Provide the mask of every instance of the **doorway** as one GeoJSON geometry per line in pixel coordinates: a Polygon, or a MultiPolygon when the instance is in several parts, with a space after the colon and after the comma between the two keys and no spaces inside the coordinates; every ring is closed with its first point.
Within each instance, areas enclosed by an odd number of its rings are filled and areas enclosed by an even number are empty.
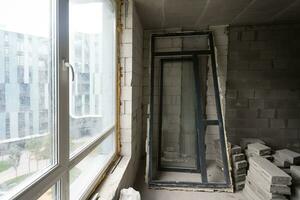
{"type": "Polygon", "coordinates": [[[151,40],[151,84],[150,107],[149,130],[148,136],[149,144],[149,149],[147,157],[147,163],[148,185],[155,187],[185,187],[208,188],[232,188],[231,180],[230,178],[227,152],[219,92],[214,47],[212,34],[209,32],[186,32],[184,33],[154,34],[151,40]],[[163,42],[170,40],[174,41],[175,37],[177,46],[171,49],[166,49],[160,48],[159,41],[164,40],[163,42]],[[212,95],[215,102],[214,113],[207,109],[211,99],[212,95]],[[218,132],[217,138],[212,139],[208,132],[212,129],[216,129],[218,132]]]}

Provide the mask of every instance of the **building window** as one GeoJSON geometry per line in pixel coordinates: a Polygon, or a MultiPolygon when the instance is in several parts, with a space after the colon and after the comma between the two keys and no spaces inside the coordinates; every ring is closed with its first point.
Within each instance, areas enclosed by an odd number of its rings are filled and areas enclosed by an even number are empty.
{"type": "Polygon", "coordinates": [[[21,138],[25,136],[25,113],[23,112],[19,112],[18,115],[18,137],[21,138]]]}
{"type": "Polygon", "coordinates": [[[6,96],[5,95],[5,84],[0,84],[0,113],[3,112],[5,112],[6,104],[6,99],[5,101],[6,96]]]}
{"type": "Polygon", "coordinates": [[[8,32],[5,31],[4,34],[4,40],[5,42],[9,42],[9,37],[8,32]]]}
{"type": "Polygon", "coordinates": [[[25,111],[30,109],[31,99],[30,86],[29,84],[21,83],[23,84],[19,84],[19,98],[20,106],[19,110],[21,111],[25,111]]]}
{"type": "Polygon", "coordinates": [[[9,139],[11,138],[10,135],[10,114],[8,113],[6,113],[5,126],[5,135],[6,137],[4,138],[9,139]]]}
{"type": "Polygon", "coordinates": [[[9,67],[10,69],[9,62],[9,57],[4,57],[4,67],[5,73],[4,71],[5,75],[5,82],[8,83],[9,83],[10,79],[9,74],[10,76],[10,72],[9,67]]]}
{"type": "Polygon", "coordinates": [[[24,83],[24,66],[18,65],[17,69],[18,68],[17,70],[18,78],[18,83],[24,83]]]}
{"type": "Polygon", "coordinates": [[[24,56],[22,55],[18,55],[17,58],[17,63],[19,66],[23,66],[24,64],[24,56]]]}
{"type": "Polygon", "coordinates": [[[5,121],[5,126],[0,127],[0,144],[6,144],[0,147],[0,154],[6,163],[10,163],[10,167],[0,172],[6,174],[4,179],[0,179],[0,199],[55,199],[66,200],[86,199],[99,178],[104,174],[105,170],[116,156],[115,117],[115,107],[116,103],[115,94],[116,83],[115,64],[115,23],[116,19],[113,0],[95,0],[80,2],[76,0],[60,0],[59,9],[54,4],[55,0],[45,0],[41,3],[25,1],[19,1],[18,7],[27,8],[18,10],[18,16],[34,16],[37,10],[40,24],[22,17],[17,22],[10,20],[11,16],[6,10],[15,10],[14,1],[0,2],[0,12],[4,14],[1,22],[2,28],[0,35],[3,35],[4,83],[0,84],[0,110],[3,114],[5,121]],[[60,53],[64,54],[64,58],[74,67],[75,77],[72,81],[72,73],[63,68],[60,53]],[[69,23],[69,32],[54,27],[69,23]],[[62,15],[59,22],[55,16],[60,12],[66,13],[69,9],[69,16],[62,15]],[[57,40],[59,34],[65,40],[57,40]],[[62,190],[69,195],[60,195],[62,190]],[[35,192],[44,190],[44,194],[35,192]],[[69,74],[69,82],[66,80],[69,74]]]}
{"type": "Polygon", "coordinates": [[[9,55],[9,49],[10,48],[6,47],[4,49],[4,55],[7,56],[9,55]]]}

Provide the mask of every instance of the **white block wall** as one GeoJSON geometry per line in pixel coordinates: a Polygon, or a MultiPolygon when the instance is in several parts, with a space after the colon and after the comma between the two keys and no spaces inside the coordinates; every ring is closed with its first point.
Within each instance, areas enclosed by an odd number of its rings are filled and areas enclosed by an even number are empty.
{"type": "Polygon", "coordinates": [[[130,157],[130,162],[124,177],[123,180],[123,185],[128,186],[132,185],[138,168],[140,158],[142,143],[141,136],[142,138],[142,89],[143,69],[142,65],[143,51],[143,29],[133,1],[129,0],[130,1],[124,1],[121,11],[122,26],[121,47],[120,51],[121,69],[121,77],[120,122],[121,148],[121,155],[130,157]]]}

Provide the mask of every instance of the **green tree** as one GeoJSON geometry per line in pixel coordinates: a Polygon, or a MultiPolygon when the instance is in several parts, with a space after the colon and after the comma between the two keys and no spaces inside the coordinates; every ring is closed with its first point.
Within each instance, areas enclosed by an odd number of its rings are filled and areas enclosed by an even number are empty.
{"type": "Polygon", "coordinates": [[[42,160],[48,159],[51,154],[51,139],[50,135],[46,135],[48,136],[43,136],[41,137],[32,139],[26,142],[26,148],[29,152],[30,154],[30,158],[33,157],[36,159],[37,167],[38,170],[39,166],[39,161],[42,160]]]}
{"type": "MultiPolygon", "coordinates": [[[[32,138],[34,139],[30,139],[26,141],[25,148],[29,153],[29,157],[28,162],[29,172],[30,170],[30,161],[32,157],[36,158],[36,152],[41,148],[41,144],[39,140],[36,138],[32,138]]],[[[37,169],[38,167],[38,162],[36,159],[37,165],[37,169]]]]}
{"type": "Polygon", "coordinates": [[[17,144],[12,144],[9,149],[9,161],[10,163],[13,167],[15,171],[16,176],[17,178],[18,172],[18,168],[20,161],[20,160],[22,153],[22,148],[17,144]]]}

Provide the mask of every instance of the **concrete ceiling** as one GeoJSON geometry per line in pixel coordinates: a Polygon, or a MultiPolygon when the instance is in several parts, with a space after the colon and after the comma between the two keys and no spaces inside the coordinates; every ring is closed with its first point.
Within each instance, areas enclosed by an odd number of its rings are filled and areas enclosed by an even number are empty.
{"type": "Polygon", "coordinates": [[[234,25],[245,24],[254,24],[275,23],[300,21],[300,0],[135,0],[137,9],[145,29],[177,28],[193,28],[204,27],[210,25],[217,25],[230,24],[234,25]]]}

